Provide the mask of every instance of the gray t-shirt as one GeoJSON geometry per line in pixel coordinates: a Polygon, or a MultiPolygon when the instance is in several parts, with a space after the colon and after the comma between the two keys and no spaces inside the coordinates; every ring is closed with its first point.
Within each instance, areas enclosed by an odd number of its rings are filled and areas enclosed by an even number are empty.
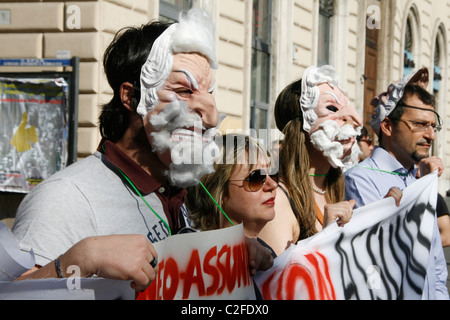
{"type": "MultiPolygon", "coordinates": [[[[36,264],[44,266],[65,252],[75,244],[86,237],[95,236],[125,234],[138,234],[146,236],[151,242],[156,242],[166,238],[169,234],[167,227],[147,206],[144,202],[121,177],[116,174],[103,159],[104,154],[97,153],[72,165],[60,172],[52,176],[33,189],[22,202],[18,210],[13,231],[22,250],[29,251],[33,249],[36,259],[36,264]]],[[[150,193],[144,197],[151,207],[167,222],[161,201],[155,193],[150,193]]]]}

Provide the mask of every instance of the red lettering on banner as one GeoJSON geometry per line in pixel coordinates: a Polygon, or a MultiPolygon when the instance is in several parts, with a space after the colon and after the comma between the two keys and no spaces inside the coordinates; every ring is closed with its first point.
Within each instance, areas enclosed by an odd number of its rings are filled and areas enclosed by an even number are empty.
{"type": "Polygon", "coordinates": [[[156,287],[156,290],[152,290],[152,291],[155,295],[154,299],[159,300],[163,299],[162,298],[160,294],[161,290],[162,284],[161,276],[163,273],[165,262],[164,260],[158,264],[159,270],[155,280],[152,284],[151,287],[156,287]]]}
{"type": "Polygon", "coordinates": [[[287,295],[286,300],[293,300],[295,297],[295,292],[297,281],[303,280],[309,295],[310,300],[316,300],[314,282],[310,274],[307,269],[302,266],[296,265],[292,265],[289,270],[286,281],[286,291],[287,295]]]}
{"type": "Polygon", "coordinates": [[[183,300],[188,298],[190,294],[190,291],[194,283],[197,286],[199,295],[200,297],[205,295],[205,287],[200,263],[200,259],[199,255],[198,250],[194,250],[191,255],[186,272],[186,276],[184,280],[183,293],[183,300]]]}
{"type": "MultiPolygon", "coordinates": [[[[225,254],[226,254],[225,258],[228,259],[227,257],[229,257],[229,249],[228,245],[224,245],[218,254],[217,263],[218,268],[222,275],[222,279],[226,279],[227,277],[227,267],[221,263],[222,256],[225,254]]],[[[224,290],[226,285],[226,281],[222,281],[222,286],[218,288],[217,293],[218,295],[222,294],[224,290]]],[[[226,263],[228,263],[228,260],[226,260],[226,263]]]]}
{"type": "Polygon", "coordinates": [[[211,248],[205,256],[204,265],[204,272],[212,277],[212,285],[207,288],[206,293],[207,296],[210,296],[214,294],[219,286],[220,282],[220,275],[217,269],[214,265],[211,265],[211,259],[213,259],[217,254],[217,246],[211,248]]]}
{"type": "Polygon", "coordinates": [[[308,296],[307,299],[312,300],[335,300],[336,296],[329,272],[328,264],[326,258],[318,252],[313,254],[308,254],[303,257],[307,260],[294,260],[282,271],[276,271],[270,275],[268,277],[261,286],[261,291],[264,299],[291,300],[296,299],[297,290],[302,290],[302,294],[307,292],[308,296]]]}
{"type": "Polygon", "coordinates": [[[179,280],[178,273],[179,273],[177,264],[175,260],[171,258],[169,258],[165,264],[164,278],[163,287],[163,299],[166,300],[173,300],[175,297],[178,288],[179,280]],[[167,280],[170,278],[170,281],[167,280]],[[169,287],[167,286],[170,285],[169,287]]]}
{"type": "Polygon", "coordinates": [[[230,261],[230,256],[227,260],[228,274],[228,282],[227,284],[229,292],[232,292],[237,282],[237,287],[240,288],[241,286],[241,277],[245,286],[247,285],[246,280],[246,275],[243,271],[244,268],[243,263],[246,259],[243,255],[242,246],[235,246],[233,249],[233,258],[234,262],[232,268],[229,263],[230,261]]]}
{"type": "Polygon", "coordinates": [[[251,276],[249,270],[247,250],[246,244],[244,243],[232,247],[224,245],[219,252],[217,246],[213,247],[202,257],[196,249],[192,251],[188,262],[184,270],[180,269],[181,262],[171,257],[164,259],[159,262],[159,272],[155,280],[148,289],[138,295],[138,300],[173,300],[181,287],[182,299],[188,299],[193,292],[194,296],[203,297],[223,294],[225,287],[229,293],[238,288],[245,287],[252,284],[251,276]]]}

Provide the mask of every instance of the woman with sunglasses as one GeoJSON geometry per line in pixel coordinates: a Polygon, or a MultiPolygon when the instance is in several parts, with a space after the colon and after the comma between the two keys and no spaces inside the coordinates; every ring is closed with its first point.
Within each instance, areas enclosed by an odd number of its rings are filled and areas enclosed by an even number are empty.
{"type": "MultiPolygon", "coordinates": [[[[245,235],[249,238],[255,238],[267,247],[257,236],[266,223],[275,218],[275,198],[278,185],[278,172],[270,172],[270,158],[266,150],[254,139],[246,135],[238,134],[227,134],[222,137],[222,147],[220,159],[215,164],[215,172],[202,177],[201,181],[203,185],[188,188],[186,205],[190,212],[190,218],[193,224],[193,228],[203,231],[219,229],[242,223],[245,235]],[[206,188],[214,201],[206,194],[206,188]]],[[[275,257],[273,251],[271,251],[273,257],[275,257]]]]}

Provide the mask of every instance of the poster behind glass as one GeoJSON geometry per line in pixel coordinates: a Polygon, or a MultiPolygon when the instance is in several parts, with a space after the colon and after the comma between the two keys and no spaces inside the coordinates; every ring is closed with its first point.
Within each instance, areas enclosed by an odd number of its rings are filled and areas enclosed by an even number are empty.
{"type": "Polygon", "coordinates": [[[38,184],[48,177],[64,168],[67,162],[68,148],[68,84],[63,78],[49,79],[17,79],[0,77],[0,191],[26,193],[38,184]]]}

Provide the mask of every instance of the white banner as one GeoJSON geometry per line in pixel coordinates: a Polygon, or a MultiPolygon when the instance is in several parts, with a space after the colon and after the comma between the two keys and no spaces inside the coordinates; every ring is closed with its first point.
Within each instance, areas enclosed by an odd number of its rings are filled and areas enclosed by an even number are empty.
{"type": "Polygon", "coordinates": [[[255,299],[254,285],[250,274],[247,247],[242,224],[234,227],[211,231],[191,233],[171,236],[160,242],[153,244],[158,253],[159,271],[157,277],[148,290],[140,294],[138,299],[143,300],[198,300],[202,299],[243,300],[255,299]]]}
{"type": "MultiPolygon", "coordinates": [[[[251,300],[255,299],[255,290],[249,267],[247,246],[242,224],[231,228],[212,231],[190,233],[172,236],[153,245],[158,253],[159,267],[159,272],[152,284],[147,290],[139,295],[138,300],[187,300],[216,299],[251,300]]],[[[78,277],[76,273],[66,279],[46,279],[14,281],[19,276],[34,266],[34,254],[21,252],[14,236],[4,224],[0,224],[0,299],[66,300],[91,299],[101,300],[118,299],[135,299],[135,292],[130,287],[130,281],[117,281],[99,278],[86,279],[78,277]]]]}
{"type": "Polygon", "coordinates": [[[276,259],[271,270],[259,273],[255,280],[261,289],[264,299],[290,300],[295,299],[317,300],[380,299],[421,299],[422,295],[435,219],[435,211],[438,189],[438,181],[437,174],[431,174],[417,181],[404,190],[400,208],[395,205],[393,198],[387,198],[355,210],[351,221],[343,227],[339,227],[334,223],[317,234],[292,246],[276,259]]]}

